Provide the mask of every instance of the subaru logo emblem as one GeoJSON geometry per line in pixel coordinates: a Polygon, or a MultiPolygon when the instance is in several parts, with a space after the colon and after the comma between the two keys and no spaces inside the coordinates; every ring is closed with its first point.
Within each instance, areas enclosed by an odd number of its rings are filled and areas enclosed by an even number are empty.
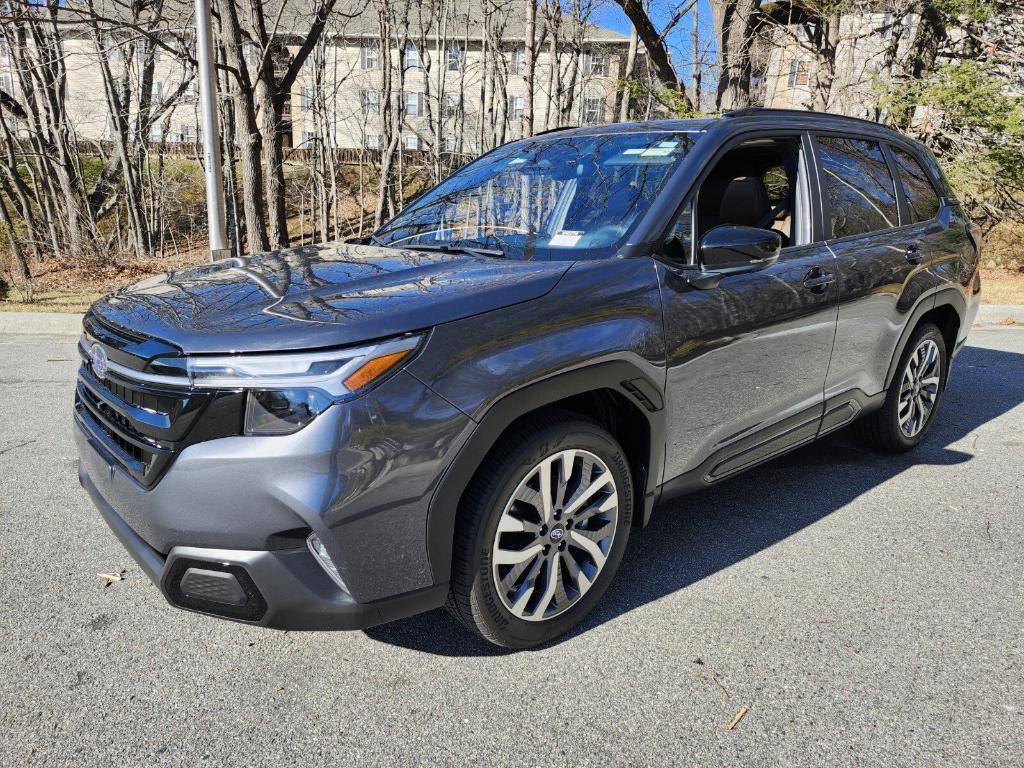
{"type": "Polygon", "coordinates": [[[108,357],[103,347],[99,343],[95,343],[90,347],[89,356],[91,367],[94,373],[98,378],[102,379],[106,378],[108,371],[108,357]]]}
{"type": "Polygon", "coordinates": [[[562,539],[564,535],[564,530],[560,528],[556,528],[551,531],[551,539],[557,541],[562,539]]]}

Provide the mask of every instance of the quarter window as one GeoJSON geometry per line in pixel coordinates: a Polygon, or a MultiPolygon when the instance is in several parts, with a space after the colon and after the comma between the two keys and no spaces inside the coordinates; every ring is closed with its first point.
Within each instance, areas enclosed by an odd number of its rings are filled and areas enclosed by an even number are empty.
{"type": "Polygon", "coordinates": [[[914,222],[926,221],[933,218],[937,215],[940,205],[939,197],[926,172],[919,162],[909,153],[895,146],[890,146],[901,179],[903,191],[914,222]]]}
{"type": "Polygon", "coordinates": [[[830,237],[837,238],[866,233],[898,225],[898,210],[895,195],[895,186],[879,144],[875,142],[849,138],[817,137],[824,191],[827,198],[831,216],[830,237]]]}

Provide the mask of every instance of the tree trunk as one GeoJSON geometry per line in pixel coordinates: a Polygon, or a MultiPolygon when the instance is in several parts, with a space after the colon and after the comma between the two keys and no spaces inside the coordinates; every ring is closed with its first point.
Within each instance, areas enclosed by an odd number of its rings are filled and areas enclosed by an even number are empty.
{"type": "Polygon", "coordinates": [[[750,50],[756,28],[759,0],[712,0],[712,11],[718,46],[719,66],[719,77],[715,107],[720,111],[743,108],[750,105],[751,73],[750,50]]]}
{"type": "Polygon", "coordinates": [[[524,106],[522,116],[521,136],[525,137],[532,136],[534,131],[534,103],[536,60],[536,0],[526,0],[526,20],[524,60],[525,74],[525,85],[524,106]]]}
{"type": "Polygon", "coordinates": [[[618,113],[620,122],[628,121],[629,117],[629,110],[631,94],[629,81],[632,79],[634,72],[638,46],[638,35],[635,27],[631,27],[630,40],[624,68],[620,80],[622,83],[618,113]]]}

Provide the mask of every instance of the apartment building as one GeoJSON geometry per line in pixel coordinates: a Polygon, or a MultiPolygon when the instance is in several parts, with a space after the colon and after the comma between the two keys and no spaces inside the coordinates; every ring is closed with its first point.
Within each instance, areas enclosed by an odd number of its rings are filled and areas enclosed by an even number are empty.
{"type": "MultiPolygon", "coordinates": [[[[329,140],[333,147],[380,149],[387,92],[400,106],[400,143],[405,150],[437,149],[454,153],[476,153],[497,142],[519,138],[525,101],[525,25],[510,2],[496,36],[493,22],[485,35],[481,4],[461,0],[445,10],[445,18],[415,16],[381,48],[379,19],[372,7],[350,17],[340,14],[302,69],[283,106],[285,147],[311,147],[316,141],[329,140]],[[391,70],[390,84],[384,83],[384,71],[391,70]]],[[[629,38],[610,30],[569,20],[572,44],[542,37],[536,65],[534,96],[535,131],[560,125],[598,123],[613,119],[617,83],[627,54],[629,38]]],[[[99,45],[92,31],[67,25],[64,40],[68,117],[80,139],[105,140],[112,136],[112,122],[99,61],[104,59],[116,76],[126,71],[137,89],[147,41],[124,32],[107,35],[99,45]]],[[[192,145],[200,140],[197,81],[188,62],[157,46],[150,95],[153,104],[168,104],[150,133],[152,141],[192,145]]],[[[290,15],[285,4],[272,54],[276,68],[283,72],[303,42],[297,31],[309,25],[308,15],[290,15]]],[[[20,86],[5,50],[0,46],[0,88],[16,95],[20,86]]],[[[251,66],[263,52],[248,44],[242,51],[251,66]]],[[[186,29],[191,20],[183,16],[180,26],[170,21],[168,28],[186,29]]]]}
{"type": "MultiPolygon", "coordinates": [[[[881,12],[877,13],[861,12],[841,16],[836,53],[836,71],[829,93],[828,111],[863,118],[873,118],[877,102],[876,83],[888,81],[890,73],[887,68],[892,62],[904,58],[912,35],[907,28],[916,23],[916,17],[911,16],[903,21],[905,31],[894,41],[893,14],[881,12]]],[[[802,42],[805,31],[801,25],[794,25],[786,30],[776,30],[770,50],[765,77],[765,106],[780,108],[813,109],[813,88],[818,72],[817,62],[812,52],[802,42]]]]}

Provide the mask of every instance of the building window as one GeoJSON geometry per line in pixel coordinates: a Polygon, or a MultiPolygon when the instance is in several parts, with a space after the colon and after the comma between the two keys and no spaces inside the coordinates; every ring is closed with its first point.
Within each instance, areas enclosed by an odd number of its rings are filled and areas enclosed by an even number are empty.
{"type": "Polygon", "coordinates": [[[788,82],[788,87],[793,88],[796,86],[806,86],[809,82],[809,62],[793,60],[791,61],[788,82]]]}
{"type": "Polygon", "coordinates": [[[594,76],[603,77],[608,75],[609,68],[608,55],[602,52],[586,51],[584,54],[584,72],[589,75],[594,76]]]}
{"type": "Polygon", "coordinates": [[[152,83],[151,98],[152,103],[159,104],[163,102],[163,85],[161,81],[155,81],[152,83]]]}
{"type": "Polygon", "coordinates": [[[310,109],[312,106],[312,88],[308,86],[302,86],[300,89],[300,107],[303,109],[310,109]]]}
{"type": "Polygon", "coordinates": [[[457,150],[457,139],[456,135],[451,133],[444,136],[444,151],[448,153],[455,153],[457,150]]]}
{"type": "Polygon", "coordinates": [[[379,49],[376,44],[370,43],[362,46],[361,51],[361,68],[367,70],[374,70],[378,68],[379,64],[379,49]]]}
{"type": "Polygon", "coordinates": [[[153,124],[150,128],[149,133],[149,137],[150,141],[157,142],[161,142],[163,139],[163,129],[162,125],[158,124],[153,124]]]}
{"type": "Polygon", "coordinates": [[[380,114],[380,93],[376,90],[363,90],[361,100],[363,112],[367,114],[380,114]]]}
{"type": "Polygon", "coordinates": [[[184,123],[179,125],[179,135],[178,139],[180,143],[192,143],[192,126],[184,123]]]}
{"type": "Polygon", "coordinates": [[[510,115],[511,119],[516,120],[522,119],[524,113],[525,103],[524,97],[520,96],[516,96],[512,98],[510,106],[510,115]]]}
{"type": "Polygon", "coordinates": [[[12,95],[11,79],[9,75],[3,73],[0,77],[0,89],[8,95],[12,95]]]}
{"type": "Polygon", "coordinates": [[[407,116],[419,116],[421,113],[421,103],[420,94],[416,92],[407,92],[404,94],[405,108],[405,112],[407,116]]]}
{"type": "Polygon", "coordinates": [[[449,118],[455,117],[458,115],[461,102],[459,95],[450,93],[446,93],[444,97],[443,108],[444,117],[449,118]]]}
{"type": "Polygon", "coordinates": [[[584,103],[584,121],[589,124],[593,124],[603,122],[604,116],[605,101],[603,97],[599,96],[590,96],[585,98],[584,103]]]}
{"type": "Polygon", "coordinates": [[[403,59],[403,64],[406,69],[418,69],[420,66],[420,61],[418,49],[413,44],[408,44],[405,49],[403,59]]]}
{"type": "Polygon", "coordinates": [[[457,72],[461,70],[463,54],[461,47],[456,46],[448,48],[447,55],[446,64],[448,72],[457,72]]]}
{"type": "Polygon", "coordinates": [[[404,141],[405,149],[414,151],[420,149],[420,141],[418,135],[412,134],[414,135],[407,135],[404,141]]]}
{"type": "Polygon", "coordinates": [[[315,136],[314,132],[310,130],[304,130],[302,134],[302,144],[305,145],[314,143],[315,136]]]}
{"type": "Polygon", "coordinates": [[[380,140],[381,138],[379,134],[366,134],[364,140],[364,148],[371,150],[380,150],[380,140]]]}
{"type": "Polygon", "coordinates": [[[518,48],[512,52],[511,73],[515,75],[522,75],[525,71],[525,48],[518,48]]]}

